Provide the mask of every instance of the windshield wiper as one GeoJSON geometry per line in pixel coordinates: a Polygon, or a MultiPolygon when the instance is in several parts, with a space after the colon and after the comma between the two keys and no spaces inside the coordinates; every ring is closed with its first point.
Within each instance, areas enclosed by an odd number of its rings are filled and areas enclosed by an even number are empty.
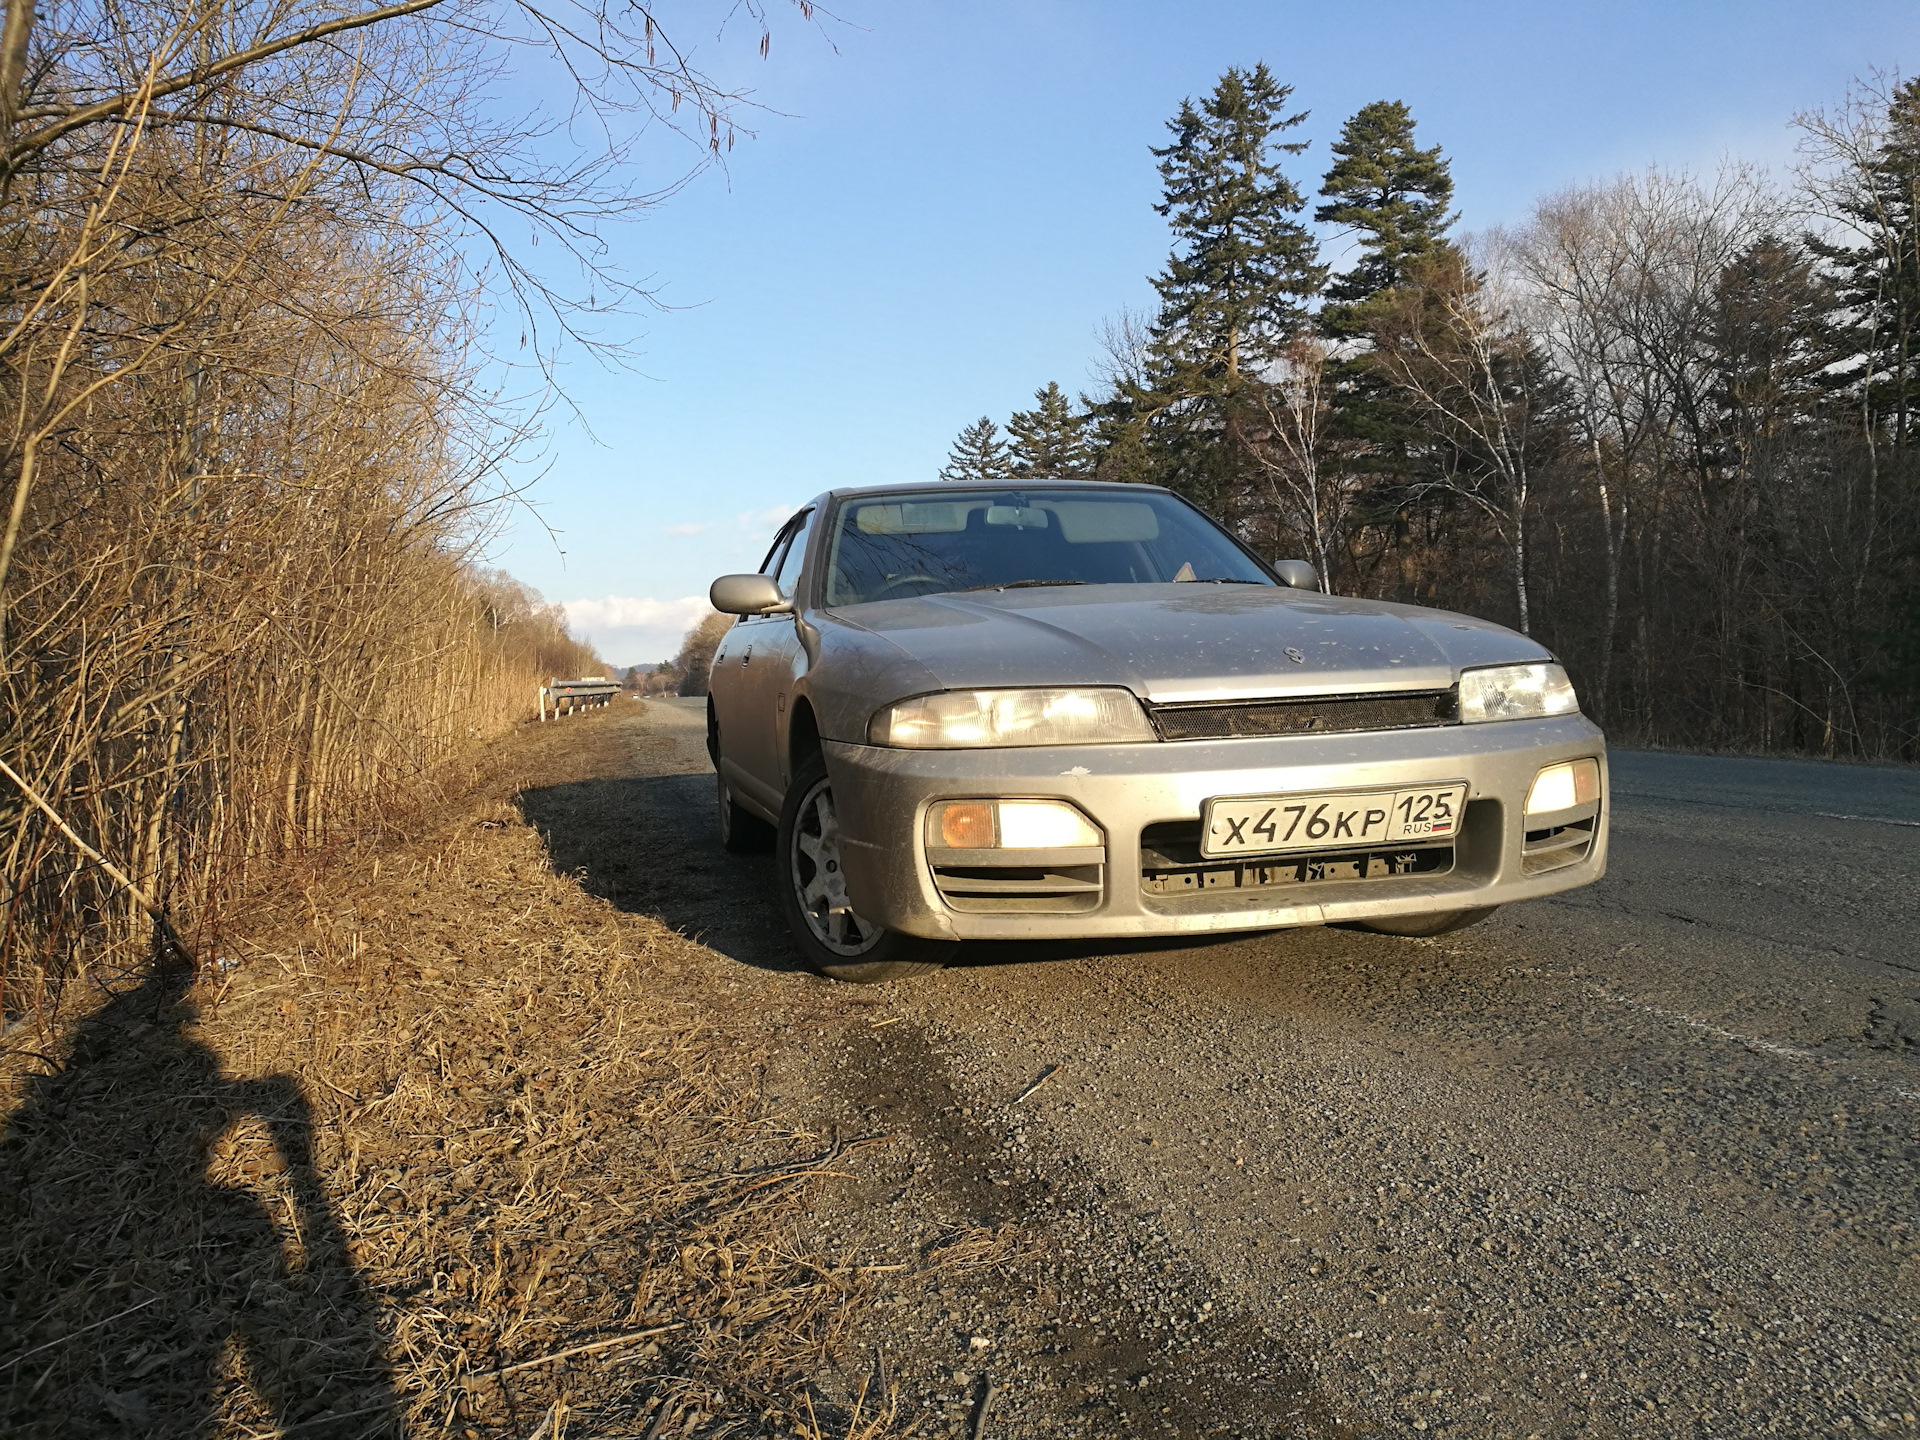
{"type": "Polygon", "coordinates": [[[968,587],[963,590],[951,593],[969,593],[987,590],[1001,590],[1019,588],[1070,586],[1084,585],[1091,582],[1068,579],[1028,579],[1017,581],[968,587]]]}
{"type": "Polygon", "coordinates": [[[1251,579],[1221,577],[1223,578],[1211,578],[1187,583],[1233,584],[1250,585],[1266,585],[1270,582],[1251,579]]]}

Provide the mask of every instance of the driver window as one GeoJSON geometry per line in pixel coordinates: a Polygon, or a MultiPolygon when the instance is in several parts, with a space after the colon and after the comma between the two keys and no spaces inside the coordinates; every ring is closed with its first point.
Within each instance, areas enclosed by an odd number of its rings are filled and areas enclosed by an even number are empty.
{"type": "Polygon", "coordinates": [[[784,598],[793,599],[804,559],[813,511],[807,511],[797,518],[797,528],[792,528],[790,540],[774,571],[775,582],[784,598]]]}

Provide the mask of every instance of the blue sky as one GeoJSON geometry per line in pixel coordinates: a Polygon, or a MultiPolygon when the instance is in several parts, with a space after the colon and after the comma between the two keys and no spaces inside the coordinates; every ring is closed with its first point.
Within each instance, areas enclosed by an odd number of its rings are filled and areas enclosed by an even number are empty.
{"type": "MultiPolygon", "coordinates": [[[[1909,0],[1689,3],[1231,3],[1179,6],[1068,0],[987,3],[839,0],[841,21],[814,30],[779,16],[769,59],[757,58],[750,28],[712,34],[721,5],[690,5],[677,40],[767,108],[727,162],[612,239],[623,271],[650,280],[667,309],[634,317],[635,372],[610,372],[576,355],[562,379],[585,424],[556,409],[532,498],[541,516],[517,515],[494,549],[494,561],[567,606],[575,627],[617,665],[669,657],[716,574],[755,567],[774,528],[797,504],[831,485],[931,480],[959,427],[986,413],[1001,422],[1047,380],[1088,389],[1102,320],[1146,303],[1168,247],[1151,155],[1181,98],[1208,90],[1225,67],[1265,61],[1311,116],[1295,135],[1313,142],[1291,171],[1311,197],[1343,118],[1382,97],[1409,103],[1423,138],[1451,156],[1464,230],[1523,220],[1536,199],[1564,187],[1655,164],[1709,171],[1725,156],[1782,168],[1791,160],[1793,112],[1840,101],[1851,78],[1875,67],[1911,74],[1920,63],[1920,9],[1909,0]]],[[[662,135],[645,162],[663,174],[684,161],[685,147],[662,135]]]]}

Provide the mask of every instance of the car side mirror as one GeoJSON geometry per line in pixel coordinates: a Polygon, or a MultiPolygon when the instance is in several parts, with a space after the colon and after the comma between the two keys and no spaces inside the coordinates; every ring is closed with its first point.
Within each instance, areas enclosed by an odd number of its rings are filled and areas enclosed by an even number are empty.
{"type": "Polygon", "coordinates": [[[710,603],[715,610],[723,613],[746,616],[786,613],[793,609],[791,602],[782,595],[773,578],[759,573],[724,575],[712,583],[709,594],[710,603]]]}
{"type": "Polygon", "coordinates": [[[1321,589],[1320,580],[1313,566],[1304,560],[1291,559],[1274,562],[1274,571],[1286,586],[1291,588],[1316,591],[1321,589]]]}

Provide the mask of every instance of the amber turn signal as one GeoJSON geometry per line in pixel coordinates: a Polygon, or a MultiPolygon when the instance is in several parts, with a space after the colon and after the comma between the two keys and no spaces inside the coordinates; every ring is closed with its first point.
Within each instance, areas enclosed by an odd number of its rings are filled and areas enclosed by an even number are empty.
{"type": "Polygon", "coordinates": [[[942,846],[958,849],[993,848],[996,844],[994,807],[987,803],[949,803],[942,808],[939,820],[939,832],[942,846]]]}

